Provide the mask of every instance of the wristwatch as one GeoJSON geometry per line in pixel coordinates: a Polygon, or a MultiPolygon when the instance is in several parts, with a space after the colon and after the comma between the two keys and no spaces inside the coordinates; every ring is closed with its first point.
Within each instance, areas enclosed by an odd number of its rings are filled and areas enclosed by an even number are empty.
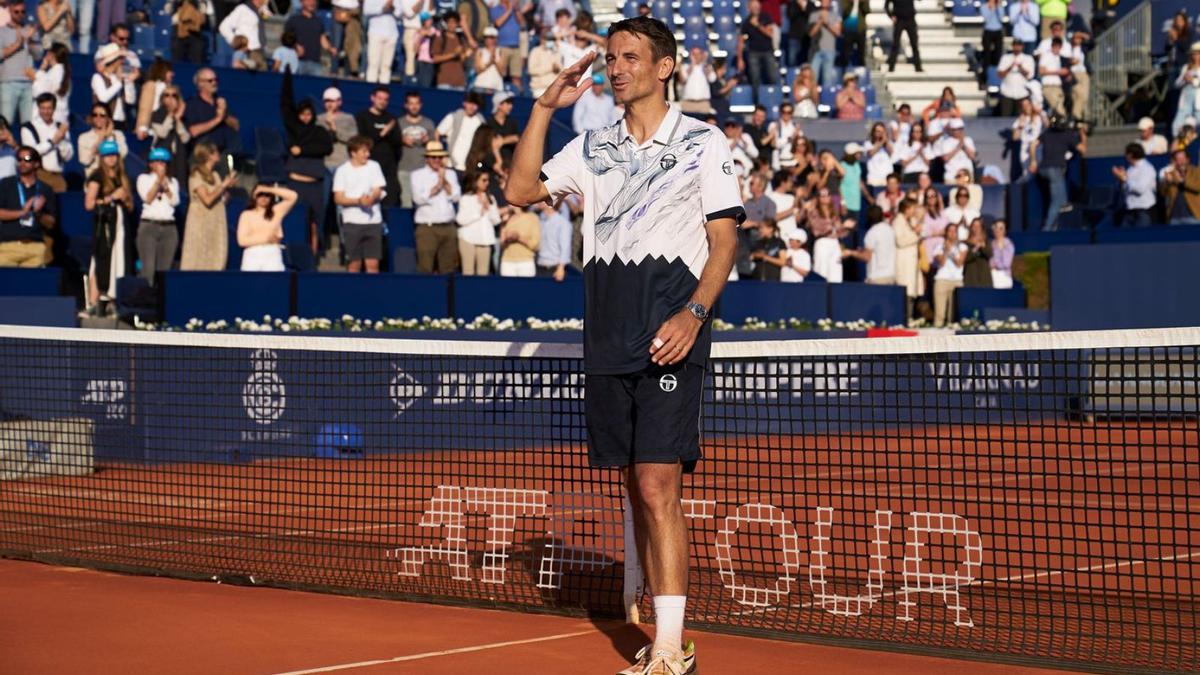
{"type": "Polygon", "coordinates": [[[702,322],[703,322],[709,318],[709,311],[701,304],[693,302],[689,302],[685,307],[695,318],[702,322]]]}

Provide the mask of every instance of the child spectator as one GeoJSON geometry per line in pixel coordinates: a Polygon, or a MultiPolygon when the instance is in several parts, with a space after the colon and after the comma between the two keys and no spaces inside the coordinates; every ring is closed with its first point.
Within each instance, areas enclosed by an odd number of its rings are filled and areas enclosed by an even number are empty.
{"type": "Polygon", "coordinates": [[[299,56],[296,50],[297,37],[292,31],[286,31],[281,35],[280,46],[275,49],[272,54],[272,70],[275,72],[285,72],[298,73],[299,69],[299,56]]]}

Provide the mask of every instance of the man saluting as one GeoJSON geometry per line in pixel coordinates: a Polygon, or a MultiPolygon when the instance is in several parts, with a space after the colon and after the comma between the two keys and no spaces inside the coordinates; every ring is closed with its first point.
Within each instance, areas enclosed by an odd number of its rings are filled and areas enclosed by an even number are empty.
{"type": "Polygon", "coordinates": [[[682,641],[688,566],[688,534],[681,504],[682,474],[693,470],[700,457],[699,420],[703,378],[712,340],[709,313],[731,271],[736,249],[736,227],[745,217],[727,143],[715,128],[687,117],[665,100],[665,89],[675,67],[676,41],[664,23],[647,16],[614,23],[608,32],[607,69],[616,102],[625,106],[624,118],[612,125],[580,134],[542,167],[544,141],[553,111],[573,105],[591,86],[592,53],[562,71],[537,101],[515,151],[505,195],[510,203],[524,205],[574,194],[582,196],[585,293],[585,408],[592,466],[621,468],[640,557],[655,602],[656,640],[639,653],[637,663],[621,673],[679,675],[695,671],[695,647],[682,641]]]}

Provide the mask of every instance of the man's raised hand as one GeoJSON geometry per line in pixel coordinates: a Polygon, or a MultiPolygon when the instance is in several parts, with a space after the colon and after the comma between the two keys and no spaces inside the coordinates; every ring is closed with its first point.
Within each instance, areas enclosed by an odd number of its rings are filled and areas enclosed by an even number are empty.
{"type": "Polygon", "coordinates": [[[588,73],[597,55],[596,51],[591,51],[575,63],[559,72],[556,78],[537,100],[537,104],[552,110],[569,107],[579,100],[582,96],[591,86],[590,78],[580,82],[584,75],[588,73]]]}

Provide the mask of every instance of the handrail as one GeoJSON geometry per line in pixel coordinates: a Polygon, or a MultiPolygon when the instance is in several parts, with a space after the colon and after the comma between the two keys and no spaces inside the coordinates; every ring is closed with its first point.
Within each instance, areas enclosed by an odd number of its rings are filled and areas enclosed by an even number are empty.
{"type": "Polygon", "coordinates": [[[1093,66],[1089,99],[1089,115],[1098,126],[1116,126],[1124,123],[1118,109],[1121,103],[1130,92],[1130,75],[1147,75],[1153,71],[1151,52],[1153,31],[1151,3],[1147,0],[1122,17],[1106,31],[1095,39],[1094,46],[1088,56],[1093,66]]]}

